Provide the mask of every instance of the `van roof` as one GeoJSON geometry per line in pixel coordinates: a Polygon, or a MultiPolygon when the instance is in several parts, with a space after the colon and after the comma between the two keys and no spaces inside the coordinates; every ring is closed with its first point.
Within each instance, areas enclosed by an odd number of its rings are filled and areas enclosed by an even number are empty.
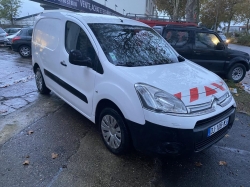
{"type": "Polygon", "coordinates": [[[149,27],[149,26],[141,22],[123,17],[119,16],[106,15],[102,14],[86,13],[80,13],[68,11],[59,11],[61,12],[56,11],[54,12],[45,12],[40,14],[41,17],[46,17],[61,18],[65,16],[70,16],[83,19],[86,23],[111,23],[118,24],[133,25],[144,26],[149,27]]]}

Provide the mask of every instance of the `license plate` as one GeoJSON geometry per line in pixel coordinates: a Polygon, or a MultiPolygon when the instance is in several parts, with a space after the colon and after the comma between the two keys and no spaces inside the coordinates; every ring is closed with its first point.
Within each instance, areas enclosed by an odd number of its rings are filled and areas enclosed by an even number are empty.
{"type": "Polygon", "coordinates": [[[213,126],[208,129],[208,137],[214,134],[223,128],[228,125],[229,119],[229,117],[225,119],[217,124],[213,126]]]}

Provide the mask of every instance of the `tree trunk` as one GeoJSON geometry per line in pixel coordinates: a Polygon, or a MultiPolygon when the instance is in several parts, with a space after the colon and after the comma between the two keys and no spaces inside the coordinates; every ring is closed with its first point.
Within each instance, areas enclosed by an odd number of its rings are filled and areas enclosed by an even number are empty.
{"type": "Polygon", "coordinates": [[[228,23],[227,32],[228,35],[230,27],[231,21],[231,19],[228,23]]]}
{"type": "Polygon", "coordinates": [[[199,7],[197,7],[197,6],[199,2],[198,0],[187,0],[186,9],[186,21],[189,22],[195,22],[197,18],[197,11],[199,7]]]}
{"type": "Polygon", "coordinates": [[[247,19],[246,29],[247,33],[248,36],[249,34],[249,23],[250,19],[247,19]]]}
{"type": "Polygon", "coordinates": [[[174,0],[174,4],[173,15],[173,20],[176,21],[178,20],[179,16],[178,14],[179,10],[179,0],[174,0]]]}

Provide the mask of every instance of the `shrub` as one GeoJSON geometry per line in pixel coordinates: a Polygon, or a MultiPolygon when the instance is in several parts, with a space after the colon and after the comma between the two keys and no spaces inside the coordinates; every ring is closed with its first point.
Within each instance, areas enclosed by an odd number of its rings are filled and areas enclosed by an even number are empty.
{"type": "Polygon", "coordinates": [[[239,35],[238,39],[237,39],[239,44],[244,45],[250,46],[250,34],[244,34],[240,36],[239,35]]]}

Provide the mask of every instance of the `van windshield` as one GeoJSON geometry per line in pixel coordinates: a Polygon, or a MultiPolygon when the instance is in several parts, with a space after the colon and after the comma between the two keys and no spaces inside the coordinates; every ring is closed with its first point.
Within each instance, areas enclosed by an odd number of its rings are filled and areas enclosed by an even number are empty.
{"type": "Polygon", "coordinates": [[[127,66],[131,67],[140,66],[147,66],[154,65],[167,64],[171,63],[178,62],[177,57],[175,52],[165,40],[160,37],[160,35],[150,28],[138,26],[125,25],[111,24],[89,24],[89,26],[92,30],[101,46],[108,60],[115,65],[120,66],[127,66]]]}

